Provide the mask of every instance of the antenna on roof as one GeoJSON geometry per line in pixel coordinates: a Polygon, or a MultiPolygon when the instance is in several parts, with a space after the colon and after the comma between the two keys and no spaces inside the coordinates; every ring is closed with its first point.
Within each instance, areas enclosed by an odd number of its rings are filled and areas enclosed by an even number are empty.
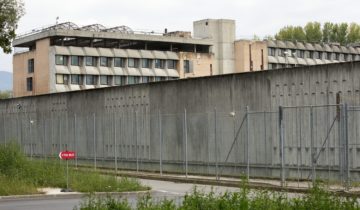
{"type": "Polygon", "coordinates": [[[58,25],[59,16],[57,16],[56,19],[56,25],[58,25]]]}

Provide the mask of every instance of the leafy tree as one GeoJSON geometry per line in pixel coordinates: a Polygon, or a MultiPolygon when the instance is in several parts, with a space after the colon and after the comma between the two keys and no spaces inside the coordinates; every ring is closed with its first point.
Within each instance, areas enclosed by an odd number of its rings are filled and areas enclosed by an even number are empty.
{"type": "Polygon", "coordinates": [[[304,29],[306,36],[306,40],[309,42],[321,42],[322,40],[321,24],[318,22],[308,22],[304,28],[304,29]]]}
{"type": "Polygon", "coordinates": [[[338,42],[343,45],[346,44],[347,44],[348,27],[348,24],[346,23],[343,23],[339,24],[338,30],[338,34],[337,41],[338,42]]]}
{"type": "Polygon", "coordinates": [[[302,27],[300,26],[292,27],[294,26],[287,26],[283,28],[275,35],[275,38],[281,40],[298,41],[305,41],[306,39],[304,31],[302,27]]]}
{"type": "Polygon", "coordinates": [[[0,100],[3,99],[11,98],[12,94],[12,92],[10,91],[0,91],[0,100]]]}
{"type": "Polygon", "coordinates": [[[11,41],[16,37],[15,30],[17,28],[17,24],[19,20],[24,14],[24,8],[22,0],[0,0],[0,46],[3,50],[4,53],[11,53],[11,41]]]}
{"type": "Polygon", "coordinates": [[[293,28],[293,41],[305,41],[306,39],[306,35],[302,27],[301,26],[297,26],[293,28]]]}
{"type": "Polygon", "coordinates": [[[322,32],[322,37],[323,35],[322,40],[323,42],[328,43],[331,41],[332,32],[334,24],[329,22],[326,22],[323,27],[322,32]]]}
{"type": "Polygon", "coordinates": [[[360,27],[359,25],[355,23],[351,23],[348,29],[347,42],[350,43],[355,43],[360,41],[360,27]]]}

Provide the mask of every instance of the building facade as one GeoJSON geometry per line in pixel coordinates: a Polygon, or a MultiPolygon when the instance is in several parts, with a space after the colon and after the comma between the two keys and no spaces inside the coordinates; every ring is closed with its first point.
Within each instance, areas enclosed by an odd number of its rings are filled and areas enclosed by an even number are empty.
{"type": "Polygon", "coordinates": [[[273,40],[256,41],[252,40],[236,40],[235,42],[236,72],[241,72],[276,69],[281,68],[287,68],[311,65],[316,65],[360,60],[360,48],[356,46],[342,46],[336,43],[332,44],[310,43],[273,40]]]}
{"type": "Polygon", "coordinates": [[[254,40],[236,40],[235,27],[235,21],[223,19],[205,19],[193,22],[193,33],[184,31],[166,32],[157,34],[153,32],[136,32],[125,26],[109,28],[97,24],[80,27],[70,22],[59,24],[19,36],[12,42],[15,49],[23,47],[23,51],[17,51],[13,57],[13,93],[14,97],[70,91],[168,80],[243,72],[265,70],[352,61],[360,60],[360,46],[341,46],[337,44],[324,44],[269,40],[260,41],[254,40]]]}
{"type": "MultiPolygon", "coordinates": [[[[214,41],[207,27],[214,28],[226,22],[234,23],[234,21],[224,20],[203,20],[194,25],[194,31],[198,31],[199,37],[191,37],[191,33],[179,31],[159,34],[140,32],[136,32],[125,26],[110,28],[97,24],[81,27],[69,22],[56,25],[39,30],[34,30],[30,33],[17,37],[13,43],[14,49],[22,48],[22,51],[15,53],[13,57],[13,89],[14,97],[80,90],[121,85],[144,83],[192,77],[207,76],[220,73],[218,64],[223,65],[228,61],[226,56],[216,57],[213,51],[214,41]],[[201,29],[202,25],[207,26],[201,29]]],[[[217,44],[216,47],[221,48],[221,44],[217,44]]]]}

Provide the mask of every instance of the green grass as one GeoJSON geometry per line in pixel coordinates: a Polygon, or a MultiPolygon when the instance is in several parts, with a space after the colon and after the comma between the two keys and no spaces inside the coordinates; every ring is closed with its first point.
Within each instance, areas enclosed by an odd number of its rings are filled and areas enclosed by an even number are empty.
{"type": "MultiPolygon", "coordinates": [[[[356,199],[357,198],[346,198],[337,196],[324,190],[323,186],[317,185],[307,194],[295,197],[296,198],[288,198],[285,193],[264,191],[250,191],[247,186],[242,186],[238,192],[228,192],[221,194],[216,194],[213,192],[206,194],[194,188],[193,192],[185,196],[183,202],[176,206],[174,202],[170,200],[164,200],[157,203],[153,202],[149,194],[139,198],[136,209],[145,210],[224,210],[341,210],[359,210],[360,206],[356,199]]],[[[83,210],[113,210],[117,209],[122,210],[127,210],[131,209],[126,199],[115,199],[110,196],[103,198],[91,195],[76,209],[83,210]]]]}
{"type": "MultiPolygon", "coordinates": [[[[53,187],[66,188],[66,167],[65,162],[61,162],[57,159],[37,160],[29,160],[21,151],[18,145],[14,144],[9,144],[5,145],[0,145],[0,195],[13,195],[38,193],[36,188],[47,187],[53,187]]],[[[137,180],[123,177],[124,178],[117,178],[113,176],[103,176],[97,172],[89,171],[79,171],[70,167],[69,170],[69,188],[75,191],[84,192],[119,192],[128,191],[147,190],[148,188],[141,185],[137,180]]]]}

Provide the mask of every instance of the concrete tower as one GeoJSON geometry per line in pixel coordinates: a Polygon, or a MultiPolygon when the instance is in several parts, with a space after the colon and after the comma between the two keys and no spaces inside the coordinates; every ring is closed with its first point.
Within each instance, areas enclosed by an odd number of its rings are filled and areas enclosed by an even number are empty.
{"type": "Polygon", "coordinates": [[[196,21],[193,24],[194,38],[209,38],[213,40],[213,45],[211,49],[210,49],[213,54],[214,52],[215,57],[213,69],[213,74],[219,74],[234,73],[235,71],[234,40],[235,42],[235,21],[226,19],[206,19],[202,20],[196,21]]]}

